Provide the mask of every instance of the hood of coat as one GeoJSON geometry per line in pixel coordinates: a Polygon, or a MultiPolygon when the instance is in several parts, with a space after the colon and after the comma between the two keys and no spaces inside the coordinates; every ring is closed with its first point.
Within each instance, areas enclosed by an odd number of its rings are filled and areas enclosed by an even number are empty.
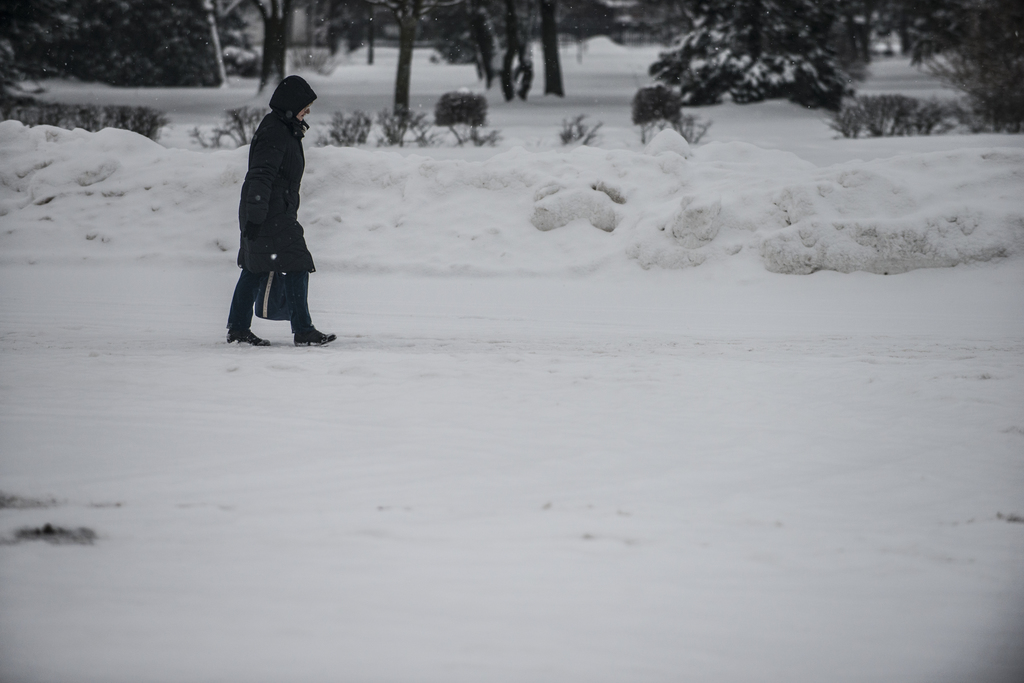
{"type": "Polygon", "coordinates": [[[316,94],[304,79],[295,75],[285,77],[277,87],[270,100],[270,107],[282,115],[285,120],[289,121],[317,98],[316,94]]]}

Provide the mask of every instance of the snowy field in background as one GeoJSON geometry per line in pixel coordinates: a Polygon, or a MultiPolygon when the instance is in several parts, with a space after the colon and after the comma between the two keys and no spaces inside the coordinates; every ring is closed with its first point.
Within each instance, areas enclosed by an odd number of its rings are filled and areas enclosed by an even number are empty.
{"type": "MultiPolygon", "coordinates": [[[[489,127],[503,132],[498,152],[520,146],[531,151],[560,148],[558,134],[563,119],[585,114],[589,123],[603,122],[598,145],[605,149],[643,149],[637,128],[630,121],[630,103],[637,89],[652,82],[646,73],[661,47],[625,48],[601,37],[588,42],[580,59],[575,46],[562,49],[561,57],[567,97],[544,97],[542,73],[538,72],[528,101],[504,102],[497,82],[487,92],[472,66],[431,64],[429,49],[414,52],[410,106],[431,116],[441,94],[462,88],[485,93],[489,101],[489,127]]],[[[689,108],[685,111],[714,122],[704,140],[723,142],[741,141],[765,148],[792,152],[819,166],[851,160],[882,158],[897,154],[996,146],[1023,148],[1024,135],[969,135],[849,140],[835,139],[837,134],[827,126],[827,114],[819,110],[807,110],[782,100],[739,106],[728,103],[712,107],[689,108]]],[[[247,106],[265,107],[270,93],[256,94],[256,80],[232,78],[228,88],[176,89],[146,88],[128,89],[69,82],[48,82],[42,99],[83,103],[146,105],[167,112],[171,122],[159,139],[164,146],[199,149],[188,133],[197,125],[206,130],[221,122],[225,109],[247,106]]],[[[319,128],[329,123],[332,112],[361,110],[373,113],[392,106],[397,49],[377,48],[373,67],[365,65],[365,51],[357,51],[329,75],[303,72],[319,96],[308,121],[314,126],[309,141],[315,140],[319,128]]],[[[923,98],[957,96],[903,58],[880,59],[871,66],[872,77],[857,87],[861,94],[896,92],[923,98]]],[[[407,155],[426,154],[433,158],[484,160],[496,153],[494,148],[406,148],[397,151],[407,155]]],[[[534,46],[535,57],[541,56],[539,46],[534,46]]]]}
{"type": "MultiPolygon", "coordinates": [[[[126,90],[54,83],[52,99],[143,104],[173,111],[161,145],[117,130],[91,134],[0,123],[0,492],[21,498],[0,510],[0,537],[47,524],[96,530],[94,545],[0,544],[0,679],[3,683],[308,681],[401,682],[1018,683],[1024,671],[1024,523],[1024,439],[1024,155],[1021,135],[835,141],[820,114],[779,102],[696,110],[715,121],[706,143],[690,148],[668,135],[645,150],[629,121],[628,104],[654,53],[594,42],[580,63],[564,52],[568,96],[504,104],[491,92],[491,124],[506,136],[497,149],[308,149],[300,217],[319,269],[309,282],[313,320],[340,340],[327,348],[296,349],[284,323],[255,323],[272,348],[226,347],[222,330],[235,277],[236,208],[247,150],[191,150],[187,129],[214,123],[224,107],[253,103],[251,81],[216,90],[126,90]],[[562,150],[555,139],[560,119],[579,113],[606,122],[599,148],[562,150]]],[[[321,95],[319,113],[387,106],[393,70],[383,49],[377,67],[351,64],[310,80],[321,95]]],[[[433,65],[422,55],[413,69],[413,101],[429,108],[442,92],[476,83],[471,68],[433,65]]],[[[879,63],[863,91],[944,94],[927,79],[896,61],[879,63]]]]}

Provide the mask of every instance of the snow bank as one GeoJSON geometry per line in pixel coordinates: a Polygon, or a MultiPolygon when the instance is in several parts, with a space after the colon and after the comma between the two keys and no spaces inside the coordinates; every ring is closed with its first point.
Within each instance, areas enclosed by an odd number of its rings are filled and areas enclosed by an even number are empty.
{"type": "MultiPolygon", "coordinates": [[[[968,150],[905,156],[819,168],[789,153],[766,150],[744,143],[714,143],[692,149],[673,132],[663,132],[642,152],[590,148],[534,153],[516,148],[481,162],[441,160],[360,149],[308,149],[300,215],[319,267],[430,273],[494,273],[587,271],[632,258],[643,267],[683,268],[733,258],[758,259],[770,272],[810,273],[821,269],[889,273],[992,259],[1021,253],[1024,242],[1024,204],[1019,197],[1024,177],[1024,152],[1006,149],[968,150]]],[[[237,245],[236,200],[246,165],[247,148],[210,154],[166,149],[136,134],[113,130],[90,133],[0,122],[0,261],[139,258],[232,259],[237,245]]]]}

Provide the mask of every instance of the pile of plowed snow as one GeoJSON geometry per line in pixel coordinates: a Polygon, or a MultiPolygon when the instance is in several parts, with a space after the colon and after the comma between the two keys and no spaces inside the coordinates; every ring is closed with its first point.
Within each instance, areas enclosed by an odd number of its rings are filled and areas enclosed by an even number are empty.
{"type": "MultiPolygon", "coordinates": [[[[713,143],[692,149],[675,132],[663,131],[641,152],[580,147],[569,151],[530,153],[519,147],[481,162],[438,160],[383,151],[345,148],[309,148],[299,216],[319,267],[431,273],[545,273],[593,270],[631,259],[643,267],[680,268],[736,258],[758,259],[770,272],[810,273],[821,269],[891,273],[1013,256],[1024,248],[1024,151],[984,149],[913,155],[820,168],[793,155],[740,143],[713,143]]],[[[231,260],[237,247],[237,203],[249,149],[205,153],[167,149],[139,135],[110,129],[95,133],[0,122],[0,262],[160,258],[231,260]]]]}

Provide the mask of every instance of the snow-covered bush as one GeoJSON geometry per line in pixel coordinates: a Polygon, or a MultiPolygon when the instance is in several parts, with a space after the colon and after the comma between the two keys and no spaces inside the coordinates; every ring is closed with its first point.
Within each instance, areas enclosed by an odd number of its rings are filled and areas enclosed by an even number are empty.
{"type": "Polygon", "coordinates": [[[599,129],[603,126],[603,122],[598,122],[594,124],[585,123],[586,115],[582,114],[570,119],[563,119],[559,137],[563,145],[570,145],[578,142],[582,145],[589,145],[596,140],[599,129]]]}
{"type": "Polygon", "coordinates": [[[236,46],[229,46],[224,48],[222,55],[226,73],[230,75],[235,75],[250,78],[259,76],[261,55],[257,51],[236,46]]]}
{"type": "Polygon", "coordinates": [[[0,104],[0,114],[3,120],[17,120],[29,126],[48,125],[69,129],[81,128],[93,132],[108,128],[114,128],[132,131],[154,140],[158,139],[160,129],[168,123],[168,118],[161,112],[144,106],[106,106],[51,103],[40,103],[29,101],[6,101],[0,104]]]}
{"type": "Polygon", "coordinates": [[[695,0],[694,5],[695,24],[676,49],[662,54],[649,70],[654,79],[678,88],[684,105],[717,104],[727,93],[737,104],[784,97],[804,106],[838,109],[844,96],[851,93],[848,76],[844,73],[829,42],[830,31],[835,19],[833,5],[812,0],[741,0],[728,4],[712,0],[695,0]]]}
{"type": "Polygon", "coordinates": [[[877,96],[859,96],[844,103],[840,110],[832,114],[829,126],[847,138],[856,138],[863,134],[872,137],[882,137],[941,134],[950,131],[957,125],[960,109],[955,103],[945,103],[936,99],[922,100],[901,95],[881,95],[877,96]]]}
{"type": "Polygon", "coordinates": [[[634,97],[632,104],[632,122],[641,128],[641,142],[645,144],[657,133],[669,127],[675,130],[691,144],[697,144],[711,125],[710,121],[702,121],[693,115],[683,114],[681,97],[676,93],[662,84],[640,88],[634,97]]]}
{"type": "Polygon", "coordinates": [[[321,134],[317,140],[317,146],[358,146],[366,143],[372,127],[372,118],[364,112],[357,110],[348,116],[344,112],[338,111],[334,112],[326,135],[321,134]]]}
{"type": "Polygon", "coordinates": [[[462,147],[468,140],[476,146],[495,145],[500,138],[498,130],[483,134],[481,130],[486,126],[488,105],[486,98],[482,95],[462,90],[443,94],[435,105],[434,120],[435,125],[448,127],[456,139],[458,145],[462,147]]]}
{"type": "Polygon", "coordinates": [[[239,147],[249,144],[253,135],[267,112],[264,108],[244,106],[240,108],[227,110],[220,126],[214,127],[207,136],[197,126],[190,132],[190,136],[205,148],[220,148],[222,144],[222,139],[226,137],[239,147]]]}

